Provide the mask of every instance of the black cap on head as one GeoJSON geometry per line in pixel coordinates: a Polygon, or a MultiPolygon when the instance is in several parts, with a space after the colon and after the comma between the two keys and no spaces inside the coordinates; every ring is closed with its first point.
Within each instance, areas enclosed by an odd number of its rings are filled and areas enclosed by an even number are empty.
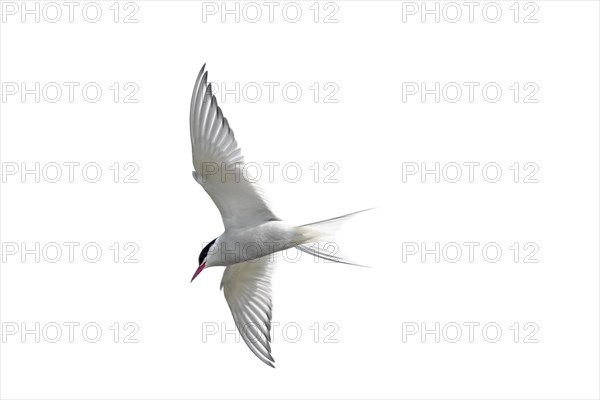
{"type": "Polygon", "coordinates": [[[201,265],[205,260],[208,254],[208,252],[210,248],[215,242],[218,239],[216,238],[213,240],[203,248],[199,256],[199,264],[197,265],[201,265]]]}

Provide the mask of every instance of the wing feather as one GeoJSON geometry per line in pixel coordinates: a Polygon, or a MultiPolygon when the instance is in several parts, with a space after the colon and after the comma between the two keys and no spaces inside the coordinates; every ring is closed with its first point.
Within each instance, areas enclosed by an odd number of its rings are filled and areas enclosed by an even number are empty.
{"type": "Polygon", "coordinates": [[[250,181],[244,173],[244,160],[241,152],[232,130],[208,84],[208,74],[203,65],[198,77],[192,95],[190,113],[190,127],[193,163],[195,171],[193,175],[197,182],[204,188],[219,210],[226,230],[233,228],[240,228],[257,225],[272,220],[278,220],[271,210],[264,194],[257,184],[250,181]]]}
{"type": "Polygon", "coordinates": [[[274,360],[271,355],[271,333],[270,335],[272,312],[271,288],[272,268],[268,255],[257,260],[235,264],[226,268],[221,282],[221,288],[231,311],[237,328],[244,341],[250,349],[258,358],[269,366],[273,367],[274,360]]]}

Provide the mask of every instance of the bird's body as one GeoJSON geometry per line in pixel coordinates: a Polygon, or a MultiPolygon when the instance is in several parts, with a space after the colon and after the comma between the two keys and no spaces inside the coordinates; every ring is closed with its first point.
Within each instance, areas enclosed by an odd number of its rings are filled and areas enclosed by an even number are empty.
{"type": "Polygon", "coordinates": [[[193,91],[190,113],[190,128],[194,170],[193,177],[206,191],[220,211],[225,231],[202,249],[199,258],[199,266],[193,276],[192,281],[207,267],[225,266],[221,286],[237,327],[243,339],[256,356],[268,365],[273,366],[270,344],[271,338],[270,333],[272,313],[271,282],[273,263],[273,254],[294,247],[309,255],[340,263],[353,264],[342,257],[335,246],[325,246],[324,242],[331,239],[341,224],[356,213],[301,226],[290,225],[274,215],[262,191],[252,178],[244,175],[244,161],[232,131],[208,85],[206,72],[202,67],[193,91]]]}
{"type": "Polygon", "coordinates": [[[268,221],[256,226],[226,229],[217,239],[206,260],[206,267],[221,266],[229,266],[240,262],[253,260],[274,253],[289,249],[307,243],[313,243],[319,234],[305,227],[294,226],[282,221],[268,221]]]}

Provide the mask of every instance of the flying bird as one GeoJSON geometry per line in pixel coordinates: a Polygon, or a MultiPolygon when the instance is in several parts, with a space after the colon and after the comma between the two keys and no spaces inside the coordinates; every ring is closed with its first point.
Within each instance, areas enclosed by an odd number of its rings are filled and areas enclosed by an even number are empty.
{"type": "Polygon", "coordinates": [[[272,297],[271,284],[275,253],[294,247],[308,254],[330,261],[355,265],[340,254],[334,246],[328,246],[328,242],[343,223],[351,217],[365,210],[319,222],[298,226],[286,223],[276,216],[270,207],[262,191],[244,169],[244,160],[232,130],[208,84],[208,75],[204,65],[198,75],[191,98],[190,123],[194,179],[204,188],[219,210],[225,229],[223,233],[204,247],[199,256],[199,265],[193,276],[192,281],[206,268],[217,266],[226,266],[220,285],[240,335],[253,353],[267,365],[274,367],[270,344],[271,340],[272,297]]]}

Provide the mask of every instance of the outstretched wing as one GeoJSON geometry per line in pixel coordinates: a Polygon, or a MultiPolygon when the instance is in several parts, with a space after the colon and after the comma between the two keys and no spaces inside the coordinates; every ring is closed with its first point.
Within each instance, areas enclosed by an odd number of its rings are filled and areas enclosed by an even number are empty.
{"type": "Polygon", "coordinates": [[[252,226],[271,220],[278,220],[270,209],[264,196],[256,184],[251,182],[252,178],[244,175],[243,156],[231,129],[207,83],[207,73],[204,65],[198,76],[192,96],[190,114],[190,127],[194,170],[193,175],[196,181],[201,184],[220,211],[225,229],[252,226]]]}
{"type": "Polygon", "coordinates": [[[272,312],[272,297],[271,288],[272,266],[271,254],[258,259],[229,266],[225,269],[221,283],[221,288],[224,292],[225,297],[233,316],[237,328],[245,342],[253,353],[262,361],[273,368],[274,360],[271,355],[270,336],[272,312]]]}

